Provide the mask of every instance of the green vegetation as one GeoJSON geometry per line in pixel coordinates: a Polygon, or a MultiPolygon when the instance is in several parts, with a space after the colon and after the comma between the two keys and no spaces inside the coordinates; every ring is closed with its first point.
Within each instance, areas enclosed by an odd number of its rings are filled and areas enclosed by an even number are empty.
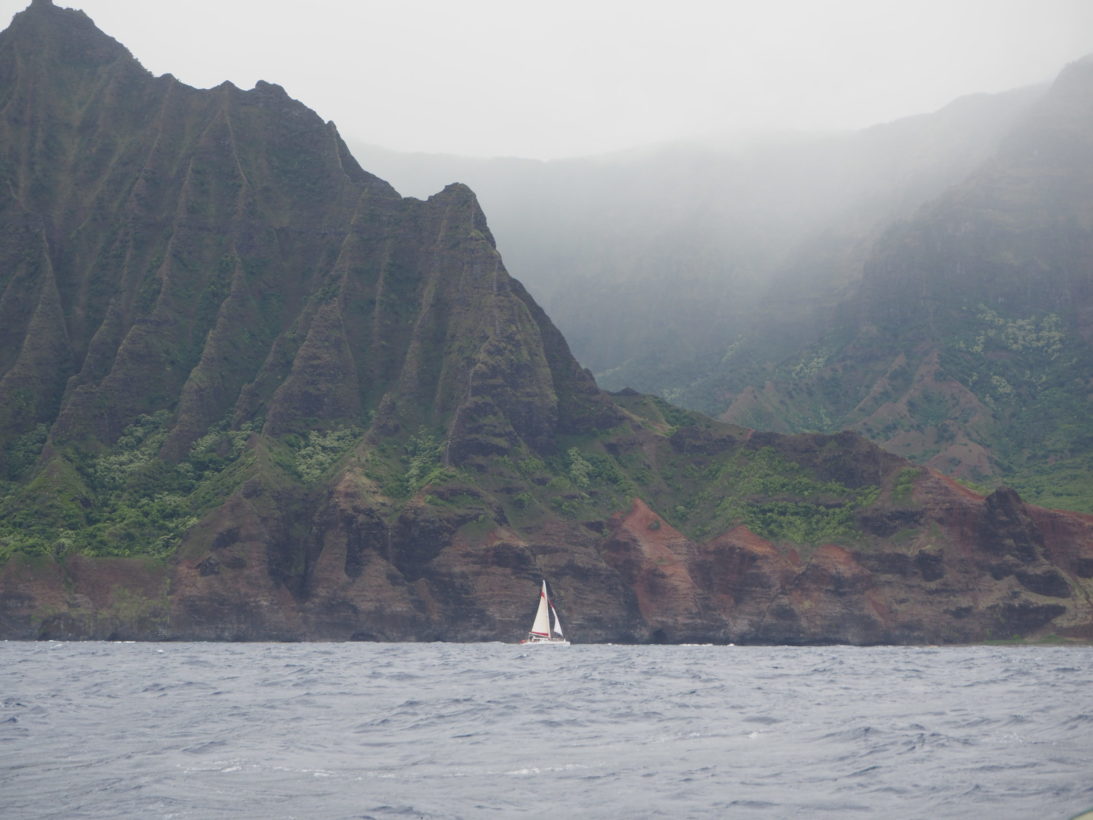
{"type": "Polygon", "coordinates": [[[323,432],[314,430],[309,431],[305,439],[295,436],[289,436],[294,446],[293,470],[305,484],[314,484],[328,475],[332,468],[360,439],[363,434],[363,429],[352,427],[342,427],[323,432]]]}
{"type": "Polygon", "coordinates": [[[656,407],[667,424],[676,428],[693,423],[694,419],[694,413],[669,402],[659,398],[655,398],[654,401],[656,407]]]}
{"type": "Polygon", "coordinates": [[[411,439],[405,450],[408,460],[408,465],[402,478],[404,489],[399,495],[409,495],[429,485],[451,479],[455,477],[454,471],[447,469],[442,460],[444,446],[441,436],[422,427],[411,439]]]}
{"type": "Polygon", "coordinates": [[[914,483],[917,478],[924,472],[921,468],[908,467],[900,471],[895,480],[892,487],[891,498],[894,503],[903,505],[910,502],[914,483]]]}
{"type": "Polygon", "coordinates": [[[710,489],[701,494],[696,509],[712,505],[712,515],[698,527],[700,532],[712,533],[742,522],[757,534],[774,541],[810,545],[857,538],[861,535],[855,519],[856,511],[878,499],[879,487],[852,489],[834,481],[818,480],[800,465],[787,459],[769,446],[753,452],[739,451],[720,469],[710,489]]]}
{"type": "Polygon", "coordinates": [[[1056,359],[1062,351],[1065,337],[1062,320],[1054,313],[1015,318],[1006,318],[984,305],[980,305],[976,317],[976,322],[971,332],[955,340],[954,347],[978,354],[993,347],[1014,352],[1032,352],[1050,360],[1056,359]]]}
{"type": "Polygon", "coordinates": [[[1007,482],[1027,501],[1050,508],[1093,512],[1093,454],[1084,454],[1062,459],[1046,464],[1030,465],[1015,473],[1007,482]]]}
{"type": "Polygon", "coordinates": [[[941,359],[946,374],[965,385],[991,409],[996,419],[987,442],[998,467],[993,483],[1004,483],[1016,488],[1026,501],[1050,507],[1093,512],[1093,416],[1089,411],[1089,373],[1093,364],[1087,345],[1054,312],[1012,317],[980,305],[973,321],[954,334],[941,359]]]}
{"type": "Polygon", "coordinates": [[[571,447],[567,452],[567,458],[569,463],[568,470],[568,476],[571,482],[578,488],[584,490],[590,486],[590,478],[592,471],[592,465],[584,458],[576,447],[571,447]]]}
{"type": "Polygon", "coordinates": [[[982,304],[965,308],[955,304],[931,318],[929,345],[917,329],[859,339],[838,330],[780,363],[735,378],[734,392],[748,383],[768,386],[736,407],[739,419],[756,427],[832,433],[842,429],[855,429],[910,459],[974,477],[981,486],[1012,485],[1029,503],[1093,513],[1093,417],[1089,402],[1093,354],[1076,329],[1056,311],[1018,313],[982,304]]]}
{"type": "Polygon", "coordinates": [[[219,428],[196,440],[186,459],[174,465],[159,456],[167,435],[170,415],[162,411],[140,417],[124,431],[113,447],[92,455],[71,448],[55,458],[25,487],[9,486],[0,501],[0,543],[7,554],[18,552],[59,557],[71,552],[100,556],[168,556],[204,512],[221,503],[241,479],[241,469],[248,460],[247,441],[259,426],[257,422],[234,429],[219,428]]]}
{"type": "Polygon", "coordinates": [[[17,481],[27,476],[38,458],[46,441],[47,435],[47,426],[40,423],[28,432],[13,439],[4,449],[2,462],[0,480],[17,481]]]}

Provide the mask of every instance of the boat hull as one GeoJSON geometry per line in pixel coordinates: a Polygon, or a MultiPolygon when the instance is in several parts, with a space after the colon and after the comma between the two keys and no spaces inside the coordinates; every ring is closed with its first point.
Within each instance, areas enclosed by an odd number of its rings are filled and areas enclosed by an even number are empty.
{"type": "Polygon", "coordinates": [[[525,639],[520,642],[521,645],[538,646],[570,646],[570,641],[563,639],[525,639]]]}

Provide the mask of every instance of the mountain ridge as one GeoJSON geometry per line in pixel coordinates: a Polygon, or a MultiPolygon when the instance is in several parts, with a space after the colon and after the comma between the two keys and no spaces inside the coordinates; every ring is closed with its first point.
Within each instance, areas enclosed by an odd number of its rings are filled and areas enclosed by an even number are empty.
{"type": "Polygon", "coordinates": [[[978,497],[851,434],[782,436],[715,421],[635,392],[603,393],[544,312],[504,266],[482,209],[470,188],[456,183],[425,200],[406,198],[355,162],[335,129],[272,84],[197,90],[147,72],[84,16],[39,1],[0,35],[0,225],[0,333],[0,634],[7,638],[490,640],[522,635],[540,579],[548,576],[579,640],[897,643],[1023,637],[1092,639],[1093,518],[1035,509],[1008,490],[978,497]],[[63,50],[35,47],[38,40],[69,43],[63,50]]]}
{"type": "MultiPolygon", "coordinates": [[[[575,350],[607,387],[633,386],[730,421],[787,432],[852,428],[917,461],[990,489],[1008,483],[1039,504],[1093,511],[1088,454],[1078,420],[1089,408],[1078,399],[1083,353],[1075,341],[1089,335],[1082,236],[1064,226],[1068,218],[1082,223],[1082,192],[1088,185],[1082,141],[1088,85],[1079,60],[1051,84],[997,95],[971,95],[940,110],[809,145],[808,141],[728,152],[675,146],[656,161],[645,155],[602,168],[592,161],[543,164],[530,168],[506,162],[492,179],[487,162],[463,166],[470,179],[482,182],[484,203],[497,202],[502,248],[570,338],[575,350]],[[965,330],[950,321],[929,351],[914,353],[909,336],[882,362],[873,348],[895,321],[902,329],[927,296],[941,316],[953,298],[965,300],[965,330]],[[989,279],[1034,246],[1041,257],[1027,261],[1027,276],[989,279]],[[995,237],[959,233],[955,227],[993,212],[995,237]],[[1029,409],[1038,394],[1029,372],[1043,375],[1057,399],[1035,400],[1042,422],[1029,409]],[[1044,356],[1060,332],[1069,340],[1054,359],[1044,356]],[[1016,163],[1023,150],[1022,171],[998,178],[998,167],[1016,163]],[[745,159],[753,182],[725,158],[745,159]],[[835,374],[834,368],[861,370],[856,382],[835,374]],[[518,177],[527,190],[507,190],[501,182],[518,177]],[[988,259],[989,242],[1013,258],[988,259]],[[879,396],[900,394],[876,416],[879,396]],[[580,204],[566,208],[554,200],[571,194],[580,204]],[[929,260],[920,248],[945,243],[929,260]],[[978,363],[970,351],[981,348],[980,336],[988,343],[978,363]],[[930,230],[919,209],[936,212],[930,230]],[[987,381],[972,385],[978,367],[987,381]],[[1043,300],[1056,290],[1055,309],[1043,300]],[[724,202],[750,209],[746,217],[724,202]],[[1028,196],[1041,180],[1037,202],[1028,196]],[[1009,303],[1025,299],[1025,312],[1009,303]],[[1045,426],[1040,442],[1032,427],[1045,426]],[[997,289],[1005,279],[1011,296],[997,289]],[[1005,372],[1017,365],[1026,375],[1005,372]]],[[[380,152],[365,153],[398,184],[415,173],[380,152]]]]}
{"type": "Polygon", "coordinates": [[[844,303],[843,327],[788,357],[761,393],[753,387],[738,396],[723,417],[746,423],[792,418],[807,402],[827,412],[830,424],[856,428],[899,453],[964,478],[982,481],[1001,475],[1034,492],[1044,503],[1086,510],[1092,502],[1088,480],[1088,405],[1084,385],[1091,360],[1091,232],[1088,161],[1093,155],[1093,114],[1087,102],[1093,79],[1087,64],[1070,65],[979,171],[922,207],[914,217],[890,227],[865,260],[859,292],[844,303]],[[797,390],[798,399],[786,397],[787,389],[797,390]]]}

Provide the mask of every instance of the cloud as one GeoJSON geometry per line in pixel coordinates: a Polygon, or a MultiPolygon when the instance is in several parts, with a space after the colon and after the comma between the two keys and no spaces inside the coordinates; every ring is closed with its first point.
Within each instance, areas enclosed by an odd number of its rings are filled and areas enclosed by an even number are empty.
{"type": "MultiPolygon", "coordinates": [[[[852,128],[935,109],[962,94],[997,91],[1048,80],[1067,62],[1093,51],[1093,4],[1082,0],[940,0],[736,1],[563,0],[542,4],[495,0],[384,0],[285,2],[281,0],[72,0],[156,73],[171,73],[194,86],[209,87],[227,78],[247,89],[259,79],[277,82],[353,138],[401,150],[548,157],[594,153],[711,131],[852,128]]],[[[0,14],[11,15],[26,3],[0,0],[0,14]]]]}

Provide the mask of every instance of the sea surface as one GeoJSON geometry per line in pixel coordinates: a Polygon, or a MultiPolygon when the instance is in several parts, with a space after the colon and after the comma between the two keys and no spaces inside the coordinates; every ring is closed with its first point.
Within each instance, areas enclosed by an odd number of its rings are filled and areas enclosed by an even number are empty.
{"type": "Polygon", "coordinates": [[[489,644],[248,644],[0,642],[0,818],[232,818],[721,817],[1068,818],[1093,806],[1093,648],[1053,647],[892,648],[574,645],[568,648],[489,644]]]}

